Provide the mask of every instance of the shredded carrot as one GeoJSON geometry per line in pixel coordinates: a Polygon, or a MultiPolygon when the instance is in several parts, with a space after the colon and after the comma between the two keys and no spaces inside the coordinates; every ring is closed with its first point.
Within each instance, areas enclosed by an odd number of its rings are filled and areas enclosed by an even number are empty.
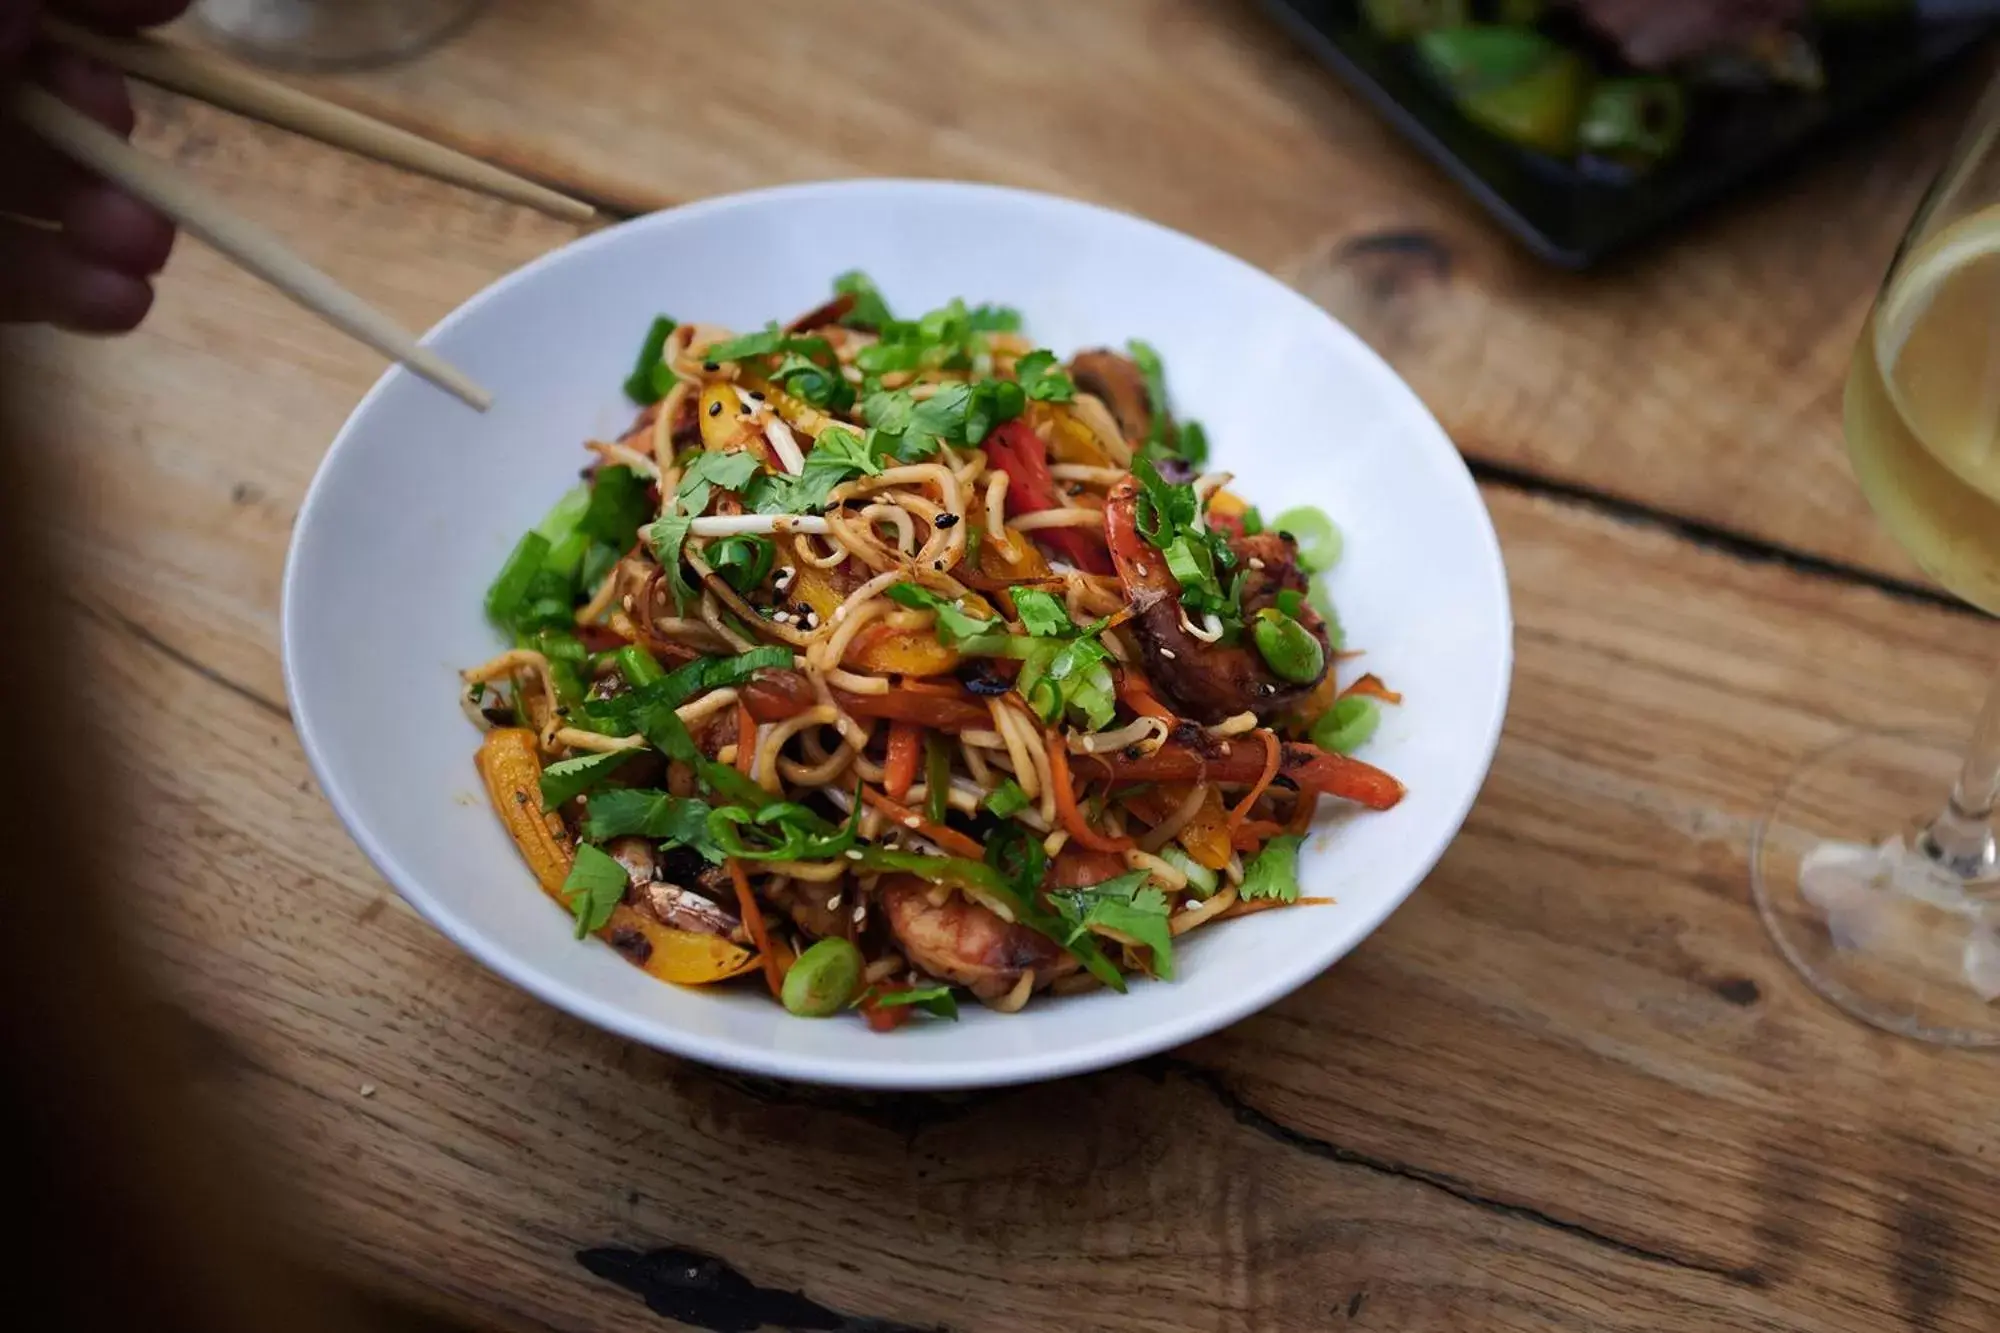
{"type": "Polygon", "coordinates": [[[1358,695],[1370,696],[1391,704],[1401,704],[1403,696],[1399,693],[1389,690],[1381,679],[1373,673],[1363,675],[1343,690],[1338,697],[1343,698],[1358,695]]]}
{"type": "Polygon", "coordinates": [[[757,723],[747,706],[739,701],[737,706],[738,720],[738,740],[735,767],[746,776],[751,775],[757,750],[757,723]]]}
{"type": "Polygon", "coordinates": [[[1285,832],[1296,835],[1305,833],[1313,820],[1321,792],[1315,788],[1301,788],[1295,802],[1293,813],[1286,822],[1285,832]]]}
{"type": "Polygon", "coordinates": [[[752,892],[748,879],[739,860],[730,857],[728,868],[736,894],[740,914],[762,959],[767,983],[774,997],[781,997],[785,970],[784,961],[774,953],[766,922],[752,892]]]}
{"type": "Polygon", "coordinates": [[[1269,839],[1286,831],[1286,825],[1272,820],[1247,820],[1235,829],[1232,835],[1232,847],[1238,851],[1250,851],[1258,849],[1269,839]]]}
{"type": "Polygon", "coordinates": [[[1265,727],[1256,733],[1262,740],[1266,748],[1266,761],[1261,775],[1241,802],[1230,810],[1226,824],[1233,842],[1237,830],[1255,804],[1269,788],[1279,771],[1282,755],[1282,748],[1274,732],[1265,727]]]}
{"type": "Polygon", "coordinates": [[[880,996],[910,989],[905,983],[884,983],[873,988],[869,996],[861,1005],[863,1015],[870,1029],[878,1033],[892,1031],[909,1021],[913,1015],[913,1008],[907,1005],[885,1006],[879,1003],[880,996]]]}
{"type": "Polygon", "coordinates": [[[944,825],[934,823],[876,789],[862,785],[863,800],[881,811],[893,821],[929,840],[951,855],[977,861],[983,859],[985,849],[970,837],[944,825]]]}
{"type": "Polygon", "coordinates": [[[1226,920],[1278,908],[1315,905],[1333,905],[1337,900],[1327,897],[1302,897],[1290,902],[1279,899],[1260,899],[1234,904],[1215,919],[1226,920]]]}
{"type": "Polygon", "coordinates": [[[1129,837],[1107,837],[1090,828],[1077,804],[1070,773],[1066,746],[1058,733],[1052,730],[1045,733],[1056,807],[1063,824],[1074,841],[1085,849],[1103,852],[1122,852],[1137,847],[1136,841],[1129,837]]]}
{"type": "Polygon", "coordinates": [[[1159,701],[1144,678],[1128,668],[1120,673],[1117,688],[1117,699],[1138,716],[1160,718],[1171,723],[1176,720],[1175,715],[1159,701]]]}
{"type": "Polygon", "coordinates": [[[898,802],[904,801],[914,782],[922,751],[924,728],[912,722],[896,721],[889,728],[887,755],[884,773],[884,786],[887,796],[898,802]]]}

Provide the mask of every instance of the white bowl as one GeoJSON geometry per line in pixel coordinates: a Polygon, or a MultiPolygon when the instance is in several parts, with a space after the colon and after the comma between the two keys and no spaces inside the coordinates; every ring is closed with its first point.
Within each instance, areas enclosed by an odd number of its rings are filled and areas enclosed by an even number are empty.
{"type": "Polygon", "coordinates": [[[856,181],[787,187],[722,198],[632,221],[575,243],[498,282],[444,321],[426,340],[497,393],[497,406],[480,416],[399,368],[385,375],[356,410],[326,456],[299,515],[285,581],[283,633],[288,686],[303,746],[333,807],[382,874],[430,921],[495,971],[575,1016],[672,1053],[749,1072],[827,1084],[906,1089],[992,1085],[1059,1076],[1130,1060],[1204,1035],[1279,999],[1351,950],[1413,890],[1455,834],[1484,778],[1502,724],[1512,658],[1508,593],[1496,537],[1472,479],[1445,434],[1400,379],[1353,334],[1276,280],[1213,248],[1140,219],[1058,198],[986,186],[914,181],[856,181]],[[459,709],[456,672],[501,647],[481,612],[482,593],[513,543],[577,477],[586,437],[614,437],[633,415],[620,387],[645,328],[657,312],[750,330],[821,303],[836,273],[867,270],[897,310],[915,313],[957,296],[1018,306],[1034,339],[1061,352],[1146,338],[1162,352],[1177,408],[1207,424],[1215,461],[1268,516],[1301,503],[1322,507],[1347,536],[1331,588],[1352,645],[1403,696],[1363,755],[1406,781],[1410,795],[1390,813],[1325,815],[1301,862],[1306,890],[1338,904],[1262,914],[1196,931],[1178,951],[1179,981],[1035,1002],[1012,1017],[970,1008],[959,1023],[920,1022],[883,1036],[857,1021],[794,1019],[757,988],[694,991],[654,981],[599,941],[575,942],[567,913],[541,893],[485,801],[472,763],[478,737],[459,709]]]}

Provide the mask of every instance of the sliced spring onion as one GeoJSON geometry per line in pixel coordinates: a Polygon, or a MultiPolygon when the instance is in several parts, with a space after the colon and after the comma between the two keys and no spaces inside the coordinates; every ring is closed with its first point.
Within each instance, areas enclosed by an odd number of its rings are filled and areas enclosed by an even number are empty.
{"type": "Polygon", "coordinates": [[[1188,892],[1205,901],[1215,892],[1219,882],[1217,872],[1200,864],[1178,846],[1170,844],[1158,853],[1159,858],[1186,876],[1188,892]]]}
{"type": "Polygon", "coordinates": [[[1350,754],[1371,738],[1380,723],[1380,710],[1375,700],[1364,695],[1355,695],[1337,700],[1332,708],[1314,723],[1311,732],[1312,742],[1322,749],[1343,754],[1350,754]]]}
{"type": "Polygon", "coordinates": [[[1310,506],[1301,506],[1286,511],[1270,521],[1269,526],[1281,532],[1288,533],[1298,541],[1300,559],[1309,572],[1323,572],[1332,568],[1340,559],[1344,543],[1339,529],[1321,510],[1310,506]]]}

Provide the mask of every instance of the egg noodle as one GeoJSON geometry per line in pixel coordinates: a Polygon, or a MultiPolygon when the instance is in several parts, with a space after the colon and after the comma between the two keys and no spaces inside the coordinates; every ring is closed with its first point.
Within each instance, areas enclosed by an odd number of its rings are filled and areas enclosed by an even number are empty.
{"type": "Polygon", "coordinates": [[[586,479],[516,546],[489,592],[485,610],[514,646],[464,675],[467,712],[487,731],[477,762],[497,812],[549,894],[631,961],[664,980],[705,985],[756,972],[792,1013],[821,1016],[853,1008],[882,1030],[922,1013],[954,1017],[959,987],[998,1011],[1018,1011],[1037,991],[1124,990],[1131,975],[1174,976],[1173,939],[1213,921],[1300,902],[1297,851],[1321,798],[1386,810],[1404,794],[1395,778],[1345,753],[1366,741],[1390,692],[1370,675],[1336,688],[1341,632],[1313,579],[1339,557],[1338,531],[1315,510],[1292,511],[1268,524],[1204,466],[1205,433],[1170,414],[1159,358],[1142,342],[1059,361],[1024,337],[1014,311],[954,301],[915,320],[898,320],[863,274],[844,275],[831,302],[791,323],[748,333],[657,319],[625,389],[643,408],[617,441],[592,441],[586,479]]]}

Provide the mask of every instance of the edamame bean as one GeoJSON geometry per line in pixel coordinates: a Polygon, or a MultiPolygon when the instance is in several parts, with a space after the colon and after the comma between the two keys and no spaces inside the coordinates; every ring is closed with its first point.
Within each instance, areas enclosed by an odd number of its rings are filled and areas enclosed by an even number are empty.
{"type": "Polygon", "coordinates": [[[840,938],[827,938],[817,942],[800,954],[786,975],[781,990],[781,999],[786,1011],[804,1017],[825,1017],[836,1013],[852,999],[859,986],[864,965],[862,954],[852,943],[840,938]]]}
{"type": "Polygon", "coordinates": [[[1266,607],[1257,614],[1252,630],[1253,641],[1258,651],[1272,671],[1282,679],[1297,683],[1311,683],[1318,679],[1324,667],[1324,652],[1318,640],[1297,621],[1272,607],[1266,607]]]}

